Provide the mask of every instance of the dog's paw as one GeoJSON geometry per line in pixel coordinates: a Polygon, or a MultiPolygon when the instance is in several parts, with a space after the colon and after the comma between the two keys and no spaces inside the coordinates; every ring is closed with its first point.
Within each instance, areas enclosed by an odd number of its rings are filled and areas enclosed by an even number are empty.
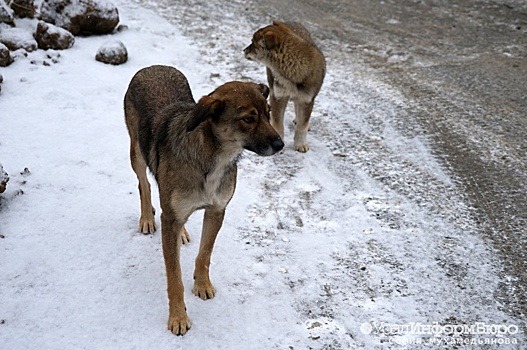
{"type": "Polygon", "coordinates": [[[139,225],[139,229],[141,233],[148,234],[152,234],[156,231],[156,227],[155,220],[153,216],[142,215],[140,219],[139,225]]]}
{"type": "Polygon", "coordinates": [[[190,236],[188,232],[185,227],[183,227],[180,232],[180,236],[182,241],[182,244],[186,244],[190,243],[190,236]]]}
{"type": "Polygon", "coordinates": [[[206,300],[214,298],[215,294],[215,289],[211,283],[209,282],[211,281],[203,282],[199,282],[195,281],[193,290],[193,294],[199,297],[203,300],[206,300]]]}
{"type": "Polygon", "coordinates": [[[171,315],[169,316],[168,325],[168,329],[174,334],[180,336],[178,335],[183,335],[191,328],[191,324],[186,312],[183,312],[183,314],[175,315],[171,315]]]}
{"type": "Polygon", "coordinates": [[[309,147],[307,143],[303,143],[299,144],[295,144],[295,148],[298,152],[305,153],[309,150],[309,147]]]}
{"type": "Polygon", "coordinates": [[[309,150],[309,148],[307,140],[307,130],[297,128],[295,132],[294,139],[294,147],[298,152],[305,153],[309,150]]]}

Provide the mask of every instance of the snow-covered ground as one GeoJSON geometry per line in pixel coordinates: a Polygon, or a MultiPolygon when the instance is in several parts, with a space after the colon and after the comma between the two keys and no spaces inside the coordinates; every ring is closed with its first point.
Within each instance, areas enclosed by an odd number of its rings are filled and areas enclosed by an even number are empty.
{"type": "MultiPolygon", "coordinates": [[[[225,25],[232,25],[231,34],[217,40],[217,46],[204,46],[183,37],[180,29],[136,2],[115,1],[127,30],[111,36],[77,37],[73,48],[65,51],[36,51],[0,71],[4,78],[0,100],[0,161],[11,179],[0,203],[0,349],[313,349],[388,348],[451,348],[450,341],[518,342],[505,347],[520,348],[526,344],[522,321],[509,317],[493,298],[501,279],[508,277],[484,241],[474,234],[470,210],[456,186],[456,182],[434,157],[424,137],[398,127],[405,100],[397,93],[365,73],[357,74],[352,62],[343,63],[328,55],[328,77],[315,106],[308,154],[293,151],[291,129],[286,131],[286,152],[266,159],[247,152],[240,163],[237,190],[228,210],[213,256],[210,274],[218,292],[214,300],[204,301],[191,294],[193,261],[197,252],[202,213],[192,216],[187,226],[194,240],[182,249],[186,301],[193,328],[183,337],[176,337],[165,329],[168,311],[160,232],[148,236],[138,233],[139,203],[136,180],[128,161],[128,137],[123,118],[122,99],[128,83],[137,69],[154,64],[175,65],[187,76],[196,99],[231,79],[250,79],[265,83],[264,68],[244,60],[241,51],[257,27],[227,15],[225,25]],[[120,67],[95,62],[95,52],[104,42],[117,39],[126,44],[130,60],[120,67]],[[457,338],[442,334],[451,325],[468,327],[479,324],[507,326],[512,335],[464,334],[457,338]],[[436,336],[408,331],[404,326],[418,323],[438,326],[436,336]],[[406,341],[416,345],[398,345],[406,341]]],[[[202,23],[204,33],[212,23],[202,23]]],[[[31,27],[37,22],[27,21],[23,25],[31,27]]],[[[466,348],[486,348],[481,345],[470,345],[466,348]]]]}

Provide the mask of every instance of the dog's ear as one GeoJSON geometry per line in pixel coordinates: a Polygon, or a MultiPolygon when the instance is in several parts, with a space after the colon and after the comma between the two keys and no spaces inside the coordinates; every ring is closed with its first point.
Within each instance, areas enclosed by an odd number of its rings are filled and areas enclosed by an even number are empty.
{"type": "Polygon", "coordinates": [[[258,91],[260,91],[265,98],[266,99],[268,98],[270,90],[269,89],[266,85],[262,84],[258,84],[257,87],[258,91]]]}
{"type": "Polygon", "coordinates": [[[214,118],[219,116],[223,113],[225,106],[224,101],[218,99],[211,96],[203,96],[198,102],[194,108],[192,112],[192,117],[189,121],[187,127],[187,131],[189,132],[193,130],[200,124],[209,118],[214,118]]]}
{"type": "Polygon", "coordinates": [[[277,34],[272,30],[267,30],[267,31],[263,33],[263,37],[266,49],[268,50],[273,48],[274,47],[278,46],[279,43],[277,34]]]}

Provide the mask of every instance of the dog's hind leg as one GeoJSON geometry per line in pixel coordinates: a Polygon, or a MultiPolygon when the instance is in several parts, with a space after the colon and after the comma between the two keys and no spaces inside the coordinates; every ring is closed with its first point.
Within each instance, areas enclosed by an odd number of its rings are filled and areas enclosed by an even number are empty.
{"type": "Polygon", "coordinates": [[[207,208],[205,211],[199,252],[195,262],[194,281],[193,293],[197,296],[204,300],[211,299],[215,296],[215,290],[210,280],[209,273],[210,261],[213,248],[217,235],[222,225],[225,213],[225,209],[207,208]]]}
{"type": "Polygon", "coordinates": [[[147,165],[140,151],[138,142],[132,138],[131,143],[130,155],[132,167],[137,176],[139,184],[138,186],[139,190],[141,207],[141,213],[139,227],[140,232],[147,234],[155,233],[156,228],[154,215],[155,211],[152,205],[151,198],[151,187],[147,177],[147,165]]]}

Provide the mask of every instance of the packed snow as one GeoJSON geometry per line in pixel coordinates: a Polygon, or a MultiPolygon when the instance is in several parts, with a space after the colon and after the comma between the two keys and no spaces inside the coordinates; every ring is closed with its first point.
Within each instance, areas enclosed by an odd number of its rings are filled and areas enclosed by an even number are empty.
{"type": "MultiPolygon", "coordinates": [[[[40,50],[17,56],[14,64],[0,70],[4,78],[0,95],[0,162],[10,178],[6,192],[0,195],[0,349],[257,349],[450,348],[449,340],[499,339],[493,334],[408,333],[403,325],[470,326],[480,323],[506,325],[510,332],[500,337],[525,345],[521,320],[511,318],[493,298],[501,278],[507,278],[495,255],[471,229],[470,208],[456,187],[458,181],[434,158],[425,138],[397,128],[404,100],[396,91],[365,74],[355,74],[353,63],[343,64],[328,54],[328,75],[316,103],[309,139],[310,151],[304,155],[293,150],[291,127],[286,132],[284,153],[264,159],[246,151],[239,165],[238,184],[212,257],[211,278],[217,290],[215,299],[204,301],[192,295],[192,273],[201,230],[202,212],[194,213],[187,225],[192,241],[181,249],[185,297],[192,328],[184,337],[176,337],[165,328],[168,315],[165,274],[159,229],[153,236],[138,233],[139,201],[136,178],[129,164],[129,140],[123,117],[122,100],[131,77],[141,68],[155,64],[174,65],[186,75],[196,99],[231,79],[266,81],[263,66],[244,60],[242,50],[250,41],[255,25],[226,15],[226,25],[232,25],[232,37],[218,38],[218,47],[200,45],[158,14],[135,1],[114,1],[126,30],[107,36],[77,37],[73,48],[64,51],[40,50]],[[122,40],[128,51],[128,63],[117,67],[94,60],[97,49],[108,40],[122,40]]],[[[160,210],[154,185],[153,195],[158,214],[160,210]]],[[[289,122],[293,119],[291,108],[287,110],[289,122]]],[[[213,24],[195,22],[205,28],[213,24]]]]}

